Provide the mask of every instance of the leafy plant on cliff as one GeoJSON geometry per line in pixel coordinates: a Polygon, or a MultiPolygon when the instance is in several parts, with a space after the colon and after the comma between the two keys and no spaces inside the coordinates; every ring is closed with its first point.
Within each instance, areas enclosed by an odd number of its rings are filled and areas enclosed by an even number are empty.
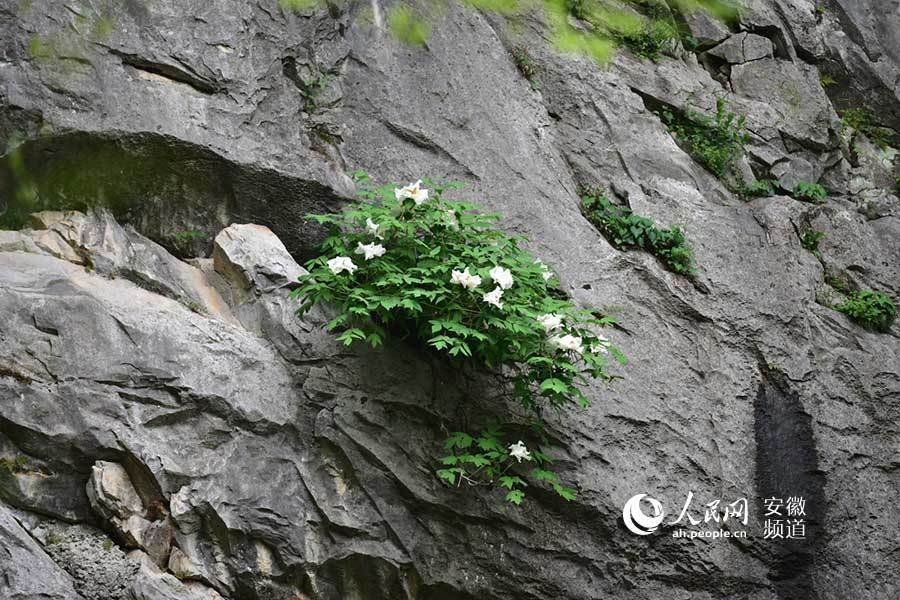
{"type": "Polygon", "coordinates": [[[746,117],[727,110],[724,98],[716,97],[716,114],[712,117],[691,111],[684,114],[676,114],[670,111],[663,111],[661,115],[663,121],[675,138],[688,146],[689,151],[708,169],[720,179],[732,173],[739,182],[740,177],[733,173],[736,165],[744,153],[744,146],[750,139],[745,130],[746,117]]]}
{"type": "MultiPolygon", "coordinates": [[[[301,278],[295,297],[302,299],[299,315],[319,304],[328,304],[335,314],[328,326],[346,346],[358,341],[378,348],[388,336],[419,341],[452,362],[470,368],[493,370],[503,376],[507,392],[539,421],[543,410],[589,404],[581,387],[592,379],[611,380],[606,368],[611,358],[624,364],[624,357],[600,332],[615,321],[579,308],[556,289],[553,271],[521,247],[522,238],[508,235],[497,228],[498,216],[481,213],[475,204],[444,199],[444,192],[456,185],[436,185],[421,181],[401,188],[390,185],[362,191],[365,202],[355,203],[340,213],[309,216],[332,230],[321,246],[322,255],[306,263],[309,273],[301,278]]],[[[503,440],[502,429],[496,428],[475,437],[463,432],[452,433],[439,476],[451,483],[484,483],[506,488],[508,500],[517,504],[524,496],[525,481],[545,481],[564,498],[572,493],[545,473],[541,437],[513,436],[503,440]],[[532,464],[542,471],[536,475],[525,470],[532,464]]]]}
{"type": "Polygon", "coordinates": [[[26,472],[28,461],[26,457],[22,455],[17,455],[12,458],[4,457],[0,457],[0,471],[5,471],[9,473],[19,473],[26,472]]]}
{"type": "Polygon", "coordinates": [[[739,192],[746,197],[769,197],[775,194],[775,181],[768,179],[761,179],[749,184],[742,182],[739,186],[739,192]]]}
{"type": "Polygon", "coordinates": [[[540,81],[538,77],[538,67],[526,48],[519,44],[512,49],[511,54],[513,61],[520,73],[531,85],[534,90],[540,90],[540,81]]]}
{"type": "Polygon", "coordinates": [[[884,149],[889,146],[891,130],[878,125],[874,116],[870,111],[864,108],[851,108],[841,112],[841,120],[843,128],[860,132],[870,139],[877,147],[884,149]]]}
{"type": "Polygon", "coordinates": [[[844,301],[836,306],[835,309],[846,314],[854,321],[866,329],[884,333],[888,332],[896,318],[896,306],[892,299],[885,293],[877,291],[863,290],[848,293],[844,301]]]}
{"type": "Polygon", "coordinates": [[[596,226],[612,245],[619,249],[640,249],[655,255],[670,270],[680,275],[691,276],[695,273],[693,254],[680,227],[675,225],[665,229],[658,228],[651,219],[634,214],[629,207],[613,205],[601,192],[582,196],[582,209],[587,219],[596,226]]]}
{"type": "Polygon", "coordinates": [[[484,482],[493,483],[506,490],[505,500],[519,505],[525,497],[526,479],[546,484],[565,500],[573,500],[576,491],[562,485],[557,474],[548,468],[553,460],[540,449],[528,449],[521,440],[508,446],[501,440],[506,436],[499,426],[495,425],[483,430],[475,437],[463,432],[453,432],[445,442],[445,449],[451,453],[443,458],[441,462],[445,467],[437,471],[438,475],[452,485],[460,486],[464,483],[478,485],[484,482]]]}
{"type": "Polygon", "coordinates": [[[791,195],[796,199],[817,204],[824,202],[827,198],[827,192],[824,187],[816,183],[800,182],[795,187],[791,195]]]}
{"type": "Polygon", "coordinates": [[[825,236],[824,232],[811,229],[805,229],[800,234],[800,240],[802,247],[815,255],[820,258],[821,254],[819,248],[820,242],[825,236]]]}

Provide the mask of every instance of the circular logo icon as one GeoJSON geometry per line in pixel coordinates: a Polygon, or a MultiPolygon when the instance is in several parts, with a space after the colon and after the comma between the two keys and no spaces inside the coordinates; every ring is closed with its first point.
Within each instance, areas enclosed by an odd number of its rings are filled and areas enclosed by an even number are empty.
{"type": "Polygon", "coordinates": [[[645,494],[638,494],[629,499],[626,503],[623,510],[623,520],[627,528],[632,532],[639,535],[648,535],[654,532],[662,522],[664,517],[661,503],[657,500],[645,494]],[[641,500],[646,498],[652,509],[653,513],[650,517],[644,513],[641,508],[641,500]]]}

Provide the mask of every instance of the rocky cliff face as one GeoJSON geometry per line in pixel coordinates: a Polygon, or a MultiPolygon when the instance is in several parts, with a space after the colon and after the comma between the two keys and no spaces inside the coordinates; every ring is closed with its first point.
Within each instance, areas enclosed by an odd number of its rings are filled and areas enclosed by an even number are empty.
{"type": "Polygon", "coordinates": [[[440,14],[425,48],[408,48],[362,17],[365,5],[286,13],[272,1],[12,3],[0,1],[0,141],[21,140],[16,156],[3,157],[0,203],[11,204],[12,180],[25,178],[44,195],[63,192],[73,205],[103,200],[109,211],[37,214],[23,231],[0,233],[0,598],[425,599],[594,598],[897,599],[895,499],[900,486],[900,349],[897,325],[887,335],[868,332],[828,306],[835,285],[900,294],[900,228],[893,144],[900,129],[900,2],[757,0],[731,28],[701,17],[689,20],[698,48],[648,63],[623,53],[606,67],[555,51],[537,14],[509,21],[455,6],[440,14]],[[503,228],[527,235],[533,251],[558,272],[565,290],[586,306],[613,308],[622,324],[615,340],[631,360],[620,381],[588,390],[592,407],[550,419],[559,463],[578,496],[571,504],[536,492],[521,509],[444,486],[432,473],[445,432],[513,410],[497,399],[491,380],[465,381],[442,361],[395,341],[382,351],[344,349],[324,330],[322,314],[298,320],[288,293],[320,236],[301,215],[336,208],[352,193],[356,168],[390,181],[438,175],[467,182],[472,196],[504,215],[503,228]],[[781,180],[783,193],[800,181],[824,183],[830,198],[817,206],[784,195],[746,200],[729,190],[678,145],[654,111],[712,110],[717,93],[746,118],[750,136],[743,174],[781,180]],[[581,216],[577,194],[581,186],[598,186],[659,223],[683,223],[700,267],[695,283],[668,272],[649,254],[617,251],[581,216]],[[676,515],[691,491],[696,512],[712,499],[750,499],[749,537],[713,540],[633,535],[622,525],[621,508],[632,495],[648,492],[676,515]],[[764,497],[804,496],[808,522],[805,539],[763,540],[764,497]],[[835,109],[868,108],[891,133],[883,147],[843,127],[835,109]],[[525,81],[510,56],[517,45],[528,48],[540,85],[525,81]],[[809,227],[824,233],[818,256],[803,248],[798,236],[809,227]]]}

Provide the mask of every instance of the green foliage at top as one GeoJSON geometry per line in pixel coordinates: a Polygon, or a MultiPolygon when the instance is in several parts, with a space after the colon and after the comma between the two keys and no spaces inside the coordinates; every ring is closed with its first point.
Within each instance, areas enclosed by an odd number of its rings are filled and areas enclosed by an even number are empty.
{"type": "Polygon", "coordinates": [[[680,227],[673,225],[666,229],[658,228],[651,219],[633,214],[630,208],[611,204],[603,194],[584,195],[582,202],[582,208],[585,215],[616,248],[623,249],[640,249],[654,254],[670,270],[680,275],[691,276],[695,273],[693,254],[680,227]]]}
{"type": "Polygon", "coordinates": [[[863,327],[875,331],[885,333],[889,331],[896,318],[896,306],[890,297],[882,292],[865,290],[861,291],[850,292],[842,303],[836,306],[835,309],[846,314],[854,321],[863,327]]]}
{"type": "Polygon", "coordinates": [[[397,39],[407,44],[414,46],[424,46],[430,35],[431,29],[431,25],[424,19],[405,6],[398,4],[393,6],[389,13],[388,20],[391,31],[397,39]]]}
{"type": "Polygon", "coordinates": [[[795,187],[791,195],[796,199],[816,203],[823,203],[827,198],[827,192],[824,187],[817,183],[799,182],[795,187]]]}
{"type": "Polygon", "coordinates": [[[735,166],[743,155],[745,145],[750,139],[745,130],[746,116],[737,116],[734,112],[727,110],[724,98],[716,97],[716,114],[712,117],[691,111],[683,115],[677,115],[669,111],[664,111],[661,116],[668,129],[680,141],[686,144],[691,152],[712,173],[721,178],[731,175],[740,180],[735,172],[735,166]]]}
{"type": "MultiPolygon", "coordinates": [[[[426,181],[399,188],[392,185],[362,191],[363,200],[336,214],[309,216],[332,230],[321,246],[322,255],[306,263],[309,273],[301,278],[295,297],[302,298],[301,315],[320,303],[330,306],[335,315],[328,325],[346,346],[358,341],[378,348],[388,335],[418,341],[462,367],[500,369],[507,381],[507,393],[538,419],[544,409],[589,404],[581,387],[591,379],[611,380],[606,368],[611,357],[624,364],[624,357],[600,332],[615,320],[578,308],[558,291],[552,271],[521,247],[522,238],[508,235],[497,228],[498,216],[483,214],[474,203],[446,200],[443,193],[456,185],[433,185],[426,181]]],[[[454,475],[474,475],[464,469],[474,467],[496,485],[499,481],[483,461],[488,460],[500,470],[506,458],[501,454],[447,463],[454,475]]],[[[449,472],[441,475],[450,482],[449,472]]]]}
{"type": "MultiPolygon", "coordinates": [[[[542,0],[536,4],[529,0],[462,0],[465,4],[475,9],[516,18],[537,6],[541,8],[552,31],[552,40],[561,51],[584,54],[601,63],[607,61],[619,45],[625,45],[641,56],[656,60],[664,48],[681,36],[673,13],[687,14],[704,10],[720,20],[732,20],[737,16],[739,5],[738,0],[542,0]]],[[[447,10],[448,0],[437,0],[428,4],[428,13],[395,3],[389,15],[390,30],[400,40],[415,46],[424,45],[429,37],[433,17],[447,10]]],[[[277,0],[284,10],[304,10],[316,4],[325,4],[324,0],[277,0]]]]}
{"type": "Polygon", "coordinates": [[[665,21],[652,20],[647,22],[638,33],[627,33],[621,36],[621,42],[637,55],[653,61],[659,60],[663,51],[678,37],[677,31],[672,24],[665,21]]]}
{"type": "Polygon", "coordinates": [[[319,2],[319,0],[278,0],[278,4],[285,10],[294,11],[306,10],[316,6],[319,2]]]}

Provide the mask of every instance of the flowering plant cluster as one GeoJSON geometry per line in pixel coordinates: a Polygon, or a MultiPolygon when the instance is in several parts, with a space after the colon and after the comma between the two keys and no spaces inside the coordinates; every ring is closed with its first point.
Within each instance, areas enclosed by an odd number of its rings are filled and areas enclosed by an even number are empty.
{"type": "MultiPolygon", "coordinates": [[[[403,187],[386,186],[361,192],[365,200],[335,214],[309,216],[313,220],[331,226],[331,233],[322,244],[323,255],[306,263],[309,273],[301,277],[295,296],[301,298],[300,315],[319,303],[329,304],[337,313],[327,326],[339,332],[338,339],[349,346],[356,340],[378,347],[388,334],[419,340],[458,361],[493,369],[503,376],[510,392],[538,420],[544,408],[589,403],[580,387],[590,378],[610,380],[606,368],[611,358],[625,363],[621,354],[600,331],[614,320],[577,307],[557,289],[554,272],[521,247],[522,238],[507,235],[496,228],[497,216],[480,213],[474,204],[444,199],[441,194],[455,185],[431,185],[418,181],[403,187]]],[[[445,444],[453,454],[444,458],[439,476],[452,484],[489,483],[508,488],[507,499],[517,504],[524,498],[525,468],[533,465],[532,479],[548,482],[562,497],[571,498],[573,492],[559,485],[555,475],[542,468],[550,459],[536,447],[531,451],[522,440],[502,441],[502,430],[496,426],[475,437],[457,431],[445,444]]]]}

